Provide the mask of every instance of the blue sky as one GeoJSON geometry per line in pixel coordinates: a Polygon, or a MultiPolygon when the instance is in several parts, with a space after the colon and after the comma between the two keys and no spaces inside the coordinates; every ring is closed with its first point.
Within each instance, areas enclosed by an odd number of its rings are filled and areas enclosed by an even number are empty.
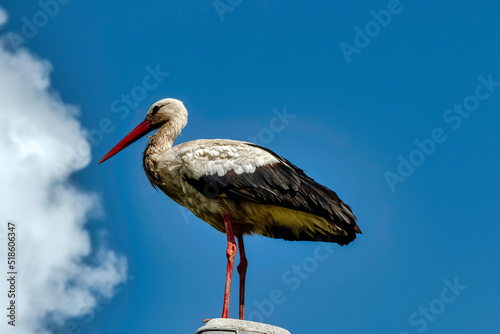
{"type": "MultiPolygon", "coordinates": [[[[218,14],[211,1],[72,1],[62,4],[33,37],[25,39],[24,47],[52,64],[51,85],[64,102],[79,106],[82,126],[93,133],[91,164],[70,178],[79,189],[100,195],[103,214],[87,223],[94,244],[103,243],[127,259],[129,281],[112,299],[94,310],[95,317],[69,320],[85,333],[194,333],[203,319],[221,316],[225,265],[225,236],[185,211],[150,185],[141,167],[145,138],[102,165],[96,162],[143,119],[151,104],[167,96],[183,100],[189,112],[189,123],[176,143],[202,138],[254,139],[301,167],[313,178],[337,192],[356,214],[363,233],[350,245],[343,247],[304,242],[288,242],[255,236],[246,238],[248,262],[246,317],[287,328],[292,333],[493,333],[499,327],[493,311],[499,309],[499,250],[496,239],[500,231],[496,216],[499,193],[498,127],[500,123],[500,61],[498,3],[465,1],[342,1],[313,3],[258,0],[220,1],[233,10],[218,14]],[[290,117],[279,119],[280,129],[272,131],[273,118],[286,112],[290,117]],[[340,45],[348,45],[357,52],[346,54],[340,45]],[[427,144],[426,154],[416,141],[427,144]],[[130,104],[121,99],[129,94],[130,104]]],[[[37,2],[2,3],[10,18],[3,30],[23,35],[23,27],[44,8],[37,2]]],[[[237,283],[233,288],[230,316],[237,317],[237,283]]]]}

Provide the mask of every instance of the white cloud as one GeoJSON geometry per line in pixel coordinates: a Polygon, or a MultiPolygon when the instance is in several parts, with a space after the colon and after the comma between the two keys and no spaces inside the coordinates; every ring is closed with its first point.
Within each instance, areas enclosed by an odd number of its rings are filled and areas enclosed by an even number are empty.
{"type": "Polygon", "coordinates": [[[46,61],[38,59],[24,49],[12,53],[0,45],[0,248],[0,310],[0,332],[21,334],[50,333],[44,326],[47,320],[64,325],[71,318],[91,313],[98,302],[97,296],[111,297],[113,288],[125,280],[127,268],[126,259],[105,248],[93,249],[88,231],[85,225],[91,212],[99,211],[99,201],[94,195],[81,191],[69,182],[69,176],[90,163],[90,145],[77,118],[78,108],[65,104],[50,85],[49,73],[52,66],[46,61]],[[7,285],[4,276],[7,272],[6,231],[8,219],[16,222],[18,234],[18,272],[17,319],[15,328],[7,325],[6,297],[7,285]],[[70,151],[79,146],[77,160],[63,168],[55,168],[55,162],[65,161],[70,151]],[[97,254],[88,261],[90,254],[97,254]]]}
{"type": "Polygon", "coordinates": [[[0,8],[0,26],[4,25],[8,20],[8,16],[5,10],[1,7],[0,8]]]}

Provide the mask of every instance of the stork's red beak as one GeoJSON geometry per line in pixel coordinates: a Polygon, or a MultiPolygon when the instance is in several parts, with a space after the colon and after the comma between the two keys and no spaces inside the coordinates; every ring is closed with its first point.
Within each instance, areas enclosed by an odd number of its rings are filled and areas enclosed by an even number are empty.
{"type": "Polygon", "coordinates": [[[99,161],[99,164],[105,161],[121,151],[122,150],[142,137],[154,129],[147,120],[142,122],[135,128],[124,138],[112,149],[99,161]]]}

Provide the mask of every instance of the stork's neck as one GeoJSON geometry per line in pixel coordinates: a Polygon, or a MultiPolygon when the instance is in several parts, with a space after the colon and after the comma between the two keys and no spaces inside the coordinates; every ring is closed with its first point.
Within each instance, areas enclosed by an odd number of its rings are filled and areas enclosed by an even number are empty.
{"type": "Polygon", "coordinates": [[[188,120],[180,118],[175,118],[169,121],[159,128],[155,134],[151,136],[147,147],[145,151],[145,156],[155,156],[160,155],[172,147],[175,140],[185,126],[188,120]]]}

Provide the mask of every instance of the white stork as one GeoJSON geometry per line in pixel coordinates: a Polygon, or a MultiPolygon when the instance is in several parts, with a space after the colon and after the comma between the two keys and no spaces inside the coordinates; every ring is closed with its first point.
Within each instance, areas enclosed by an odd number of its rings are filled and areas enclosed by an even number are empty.
{"type": "Polygon", "coordinates": [[[240,262],[237,269],[240,275],[239,319],[244,319],[244,296],[247,262],[244,249],[243,235],[256,234],[285,240],[334,242],[343,245],[350,243],[361,231],[356,223],[356,218],[349,207],[333,191],[317,183],[300,169],[284,158],[265,148],[248,142],[218,139],[190,141],[174,146],[174,141],[186,125],[188,113],[182,102],[168,97],[152,105],[143,121],[101,159],[101,163],[153,130],[158,130],[150,139],[143,156],[143,165],[147,176],[154,188],[159,188],[174,201],[190,210],[196,216],[227,236],[228,244],[226,254],[228,258],[222,318],[228,318],[230,290],[234,261],[237,250],[235,235],[240,249],[240,262]]]}

